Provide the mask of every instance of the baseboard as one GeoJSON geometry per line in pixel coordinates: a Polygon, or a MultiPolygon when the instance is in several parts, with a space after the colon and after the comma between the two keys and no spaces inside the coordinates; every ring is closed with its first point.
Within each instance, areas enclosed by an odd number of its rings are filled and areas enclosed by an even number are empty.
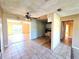
{"type": "Polygon", "coordinates": [[[79,48],[75,47],[76,46],[72,46],[72,48],[79,50],[79,48]]]}

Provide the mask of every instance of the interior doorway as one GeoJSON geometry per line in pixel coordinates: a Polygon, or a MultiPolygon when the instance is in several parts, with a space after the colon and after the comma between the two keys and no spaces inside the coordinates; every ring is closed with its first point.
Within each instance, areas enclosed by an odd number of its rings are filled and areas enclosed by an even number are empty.
{"type": "Polygon", "coordinates": [[[71,20],[69,21],[62,21],[61,30],[61,41],[66,44],[71,46],[72,45],[72,41],[73,29],[73,21],[71,20]]]}

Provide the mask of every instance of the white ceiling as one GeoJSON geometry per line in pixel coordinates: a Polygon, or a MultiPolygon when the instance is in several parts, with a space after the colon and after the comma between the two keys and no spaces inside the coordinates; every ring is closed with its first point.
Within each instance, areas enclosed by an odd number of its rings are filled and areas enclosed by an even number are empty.
{"type": "Polygon", "coordinates": [[[0,0],[1,7],[6,11],[14,14],[25,15],[28,10],[31,14],[32,16],[33,17],[38,17],[52,12],[56,12],[57,13],[61,16],[66,16],[79,13],[79,0],[0,0]],[[62,8],[62,11],[61,12],[57,12],[58,7],[59,8],[62,8]]]}

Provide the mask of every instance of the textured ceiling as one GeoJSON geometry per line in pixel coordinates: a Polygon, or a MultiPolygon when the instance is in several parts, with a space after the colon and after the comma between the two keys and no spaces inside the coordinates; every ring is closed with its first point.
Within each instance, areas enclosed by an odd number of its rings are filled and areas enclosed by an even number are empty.
{"type": "Polygon", "coordinates": [[[5,11],[15,14],[22,15],[22,16],[26,14],[26,12],[30,11],[29,12],[31,13],[32,17],[38,17],[52,12],[56,12],[57,13],[61,16],[66,16],[79,13],[79,0],[0,0],[1,7],[5,10],[3,11],[5,11]],[[62,11],[61,12],[57,12],[58,7],[59,8],[62,8],[62,11]]]}

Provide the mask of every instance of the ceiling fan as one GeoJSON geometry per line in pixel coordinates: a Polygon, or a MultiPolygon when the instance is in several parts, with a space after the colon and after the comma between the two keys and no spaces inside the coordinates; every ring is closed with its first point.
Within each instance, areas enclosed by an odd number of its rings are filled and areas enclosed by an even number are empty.
{"type": "Polygon", "coordinates": [[[31,15],[28,11],[25,16],[25,18],[32,20],[33,19],[37,19],[39,18],[31,17],[31,15]]]}

